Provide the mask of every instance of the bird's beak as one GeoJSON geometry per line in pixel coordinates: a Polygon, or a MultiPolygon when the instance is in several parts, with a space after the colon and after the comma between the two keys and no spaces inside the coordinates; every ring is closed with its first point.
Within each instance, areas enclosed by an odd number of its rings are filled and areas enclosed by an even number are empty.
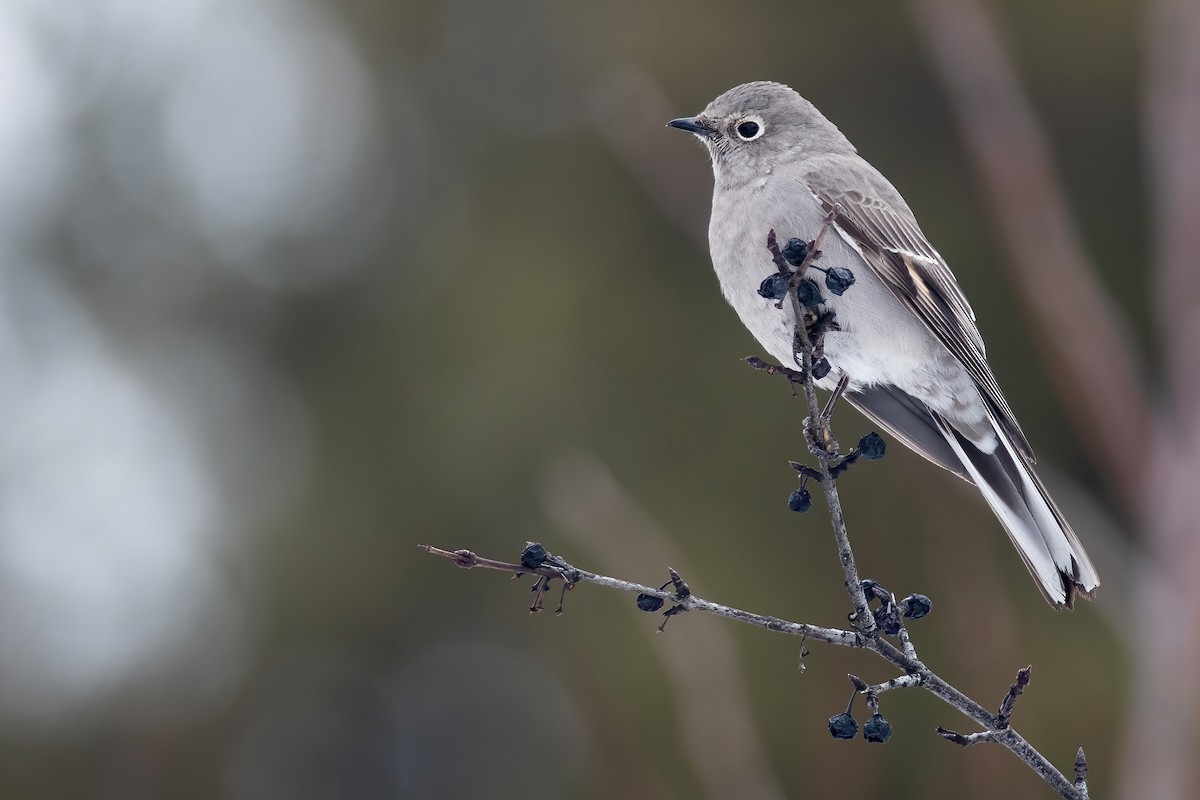
{"type": "Polygon", "coordinates": [[[701,137],[710,137],[715,133],[715,129],[700,117],[686,117],[674,119],[668,122],[667,126],[691,133],[701,137]]]}

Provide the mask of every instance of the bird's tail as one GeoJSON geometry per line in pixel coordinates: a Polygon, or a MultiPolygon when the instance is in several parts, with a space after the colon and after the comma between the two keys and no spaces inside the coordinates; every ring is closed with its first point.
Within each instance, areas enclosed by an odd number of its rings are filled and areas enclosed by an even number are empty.
{"type": "Polygon", "coordinates": [[[993,419],[993,426],[999,443],[992,453],[984,453],[936,414],[932,414],[946,441],[1005,529],[1048,602],[1057,607],[1073,607],[1076,591],[1090,597],[1099,584],[1099,578],[1081,543],[1053,501],[1027,458],[1017,451],[1006,432],[993,419]]]}

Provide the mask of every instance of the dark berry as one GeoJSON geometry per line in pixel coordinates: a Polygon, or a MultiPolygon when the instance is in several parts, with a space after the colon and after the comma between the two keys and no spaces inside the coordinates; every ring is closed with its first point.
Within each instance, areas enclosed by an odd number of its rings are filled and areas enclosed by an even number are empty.
{"type": "Polygon", "coordinates": [[[926,616],[932,610],[932,603],[929,597],[918,593],[914,593],[899,601],[898,605],[900,610],[904,617],[915,620],[926,616]]]}
{"type": "Polygon", "coordinates": [[[816,310],[824,301],[819,288],[815,282],[806,278],[798,284],[796,288],[797,297],[802,304],[809,309],[816,310]]]}
{"type": "Polygon", "coordinates": [[[786,295],[788,283],[786,278],[778,273],[774,273],[763,280],[758,290],[758,294],[762,297],[774,300],[778,300],[782,298],[786,295]]]}
{"type": "Polygon", "coordinates": [[[791,492],[788,498],[788,506],[790,510],[800,513],[805,513],[811,508],[812,502],[811,494],[807,489],[802,487],[791,492]]]}
{"type": "Polygon", "coordinates": [[[875,713],[865,724],[863,728],[864,738],[869,742],[884,743],[892,736],[892,727],[890,723],[878,713],[875,713]]]}
{"type": "Polygon", "coordinates": [[[869,579],[865,579],[860,582],[861,587],[868,602],[869,602],[877,597],[877,590],[880,590],[880,586],[876,581],[869,579]]]}
{"type": "Polygon", "coordinates": [[[843,268],[831,268],[826,273],[825,283],[830,292],[836,296],[841,296],[855,281],[855,276],[849,269],[843,268]]]}
{"type": "Polygon", "coordinates": [[[873,432],[863,436],[860,440],[858,445],[861,455],[868,460],[878,460],[884,457],[886,450],[886,444],[882,437],[873,432]]]}
{"type": "Polygon", "coordinates": [[[527,544],[526,548],[522,552],[520,562],[522,566],[528,569],[536,569],[543,566],[549,554],[540,543],[532,542],[527,544]]]}
{"type": "Polygon", "coordinates": [[[808,253],[808,243],[802,239],[796,238],[791,238],[781,250],[784,259],[793,267],[798,267],[802,264],[808,253]]]}
{"type": "Polygon", "coordinates": [[[847,740],[852,739],[856,736],[858,729],[858,724],[849,713],[841,713],[828,719],[828,727],[831,734],[835,739],[843,739],[847,740]]]}
{"type": "Polygon", "coordinates": [[[664,605],[664,601],[657,596],[640,593],[637,598],[637,605],[639,609],[645,612],[653,612],[657,611],[664,605]]]}
{"type": "Polygon", "coordinates": [[[900,620],[895,608],[889,604],[875,610],[874,615],[877,625],[884,634],[893,636],[898,634],[901,628],[900,620]]]}
{"type": "Polygon", "coordinates": [[[812,364],[812,374],[815,379],[820,380],[827,376],[831,372],[831,367],[827,359],[823,358],[812,364]]]}

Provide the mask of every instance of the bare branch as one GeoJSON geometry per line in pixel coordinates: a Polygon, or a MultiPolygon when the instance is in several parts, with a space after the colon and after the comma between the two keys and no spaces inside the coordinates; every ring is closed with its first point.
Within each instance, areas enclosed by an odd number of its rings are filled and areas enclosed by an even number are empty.
{"type": "Polygon", "coordinates": [[[903,650],[907,657],[914,661],[919,661],[913,644],[906,626],[902,623],[899,634],[903,650]]]}
{"type": "MultiPolygon", "coordinates": [[[[804,377],[804,394],[809,410],[808,426],[821,446],[813,448],[822,478],[820,482],[828,506],[845,580],[845,585],[854,609],[853,620],[865,634],[872,634],[876,630],[875,620],[869,612],[849,540],[840,499],[831,468],[838,459],[837,447],[832,435],[828,417],[824,415],[816,394],[812,355],[814,343],[809,340],[806,312],[795,291],[788,291],[795,323],[796,336],[800,344],[797,363],[804,377]]],[[[789,285],[794,288],[809,266],[820,257],[820,245],[842,208],[836,204],[826,215],[822,226],[801,264],[792,273],[781,253],[773,230],[768,233],[767,245],[777,269],[789,279],[789,285]]]]}
{"type": "Polygon", "coordinates": [[[965,748],[976,744],[996,741],[994,732],[990,731],[983,731],[967,735],[939,726],[935,731],[946,739],[965,748]]]}
{"type": "MultiPolygon", "coordinates": [[[[682,597],[670,590],[640,584],[587,571],[558,559],[564,566],[558,571],[573,578],[576,583],[588,583],[612,589],[657,597],[690,610],[712,614],[752,625],[766,630],[873,652],[905,672],[906,676],[867,689],[875,694],[895,688],[919,685],[985,728],[983,732],[966,737],[972,744],[984,741],[994,741],[1010,750],[1064,797],[1080,800],[1084,797],[1057,769],[1011,727],[1001,729],[999,719],[925,666],[908,658],[902,651],[880,636],[868,636],[858,632],[792,621],[747,611],[698,597],[693,591],[682,597]]],[[[550,577],[539,571],[525,569],[519,564],[480,557],[468,550],[448,550],[421,544],[420,549],[466,568],[480,567],[520,574],[527,573],[550,577]]],[[[560,573],[550,579],[561,579],[560,573]]]]}
{"type": "Polygon", "coordinates": [[[1088,797],[1087,778],[1088,766],[1083,746],[1078,748],[1076,760],[1074,766],[1075,783],[1074,784],[1075,788],[1080,791],[1085,799],[1088,797]]]}
{"type": "Polygon", "coordinates": [[[802,383],[804,377],[802,372],[789,368],[785,366],[772,364],[757,356],[749,356],[743,360],[754,369],[765,372],[773,375],[777,374],[785,377],[793,383],[802,383]]]}
{"type": "Polygon", "coordinates": [[[750,612],[702,599],[690,593],[681,597],[672,590],[639,584],[587,571],[568,565],[564,569],[548,568],[528,569],[519,564],[484,558],[469,550],[450,551],[429,545],[417,545],[421,550],[449,560],[463,568],[479,567],[509,572],[516,575],[531,574],[553,579],[562,577],[564,573],[573,578],[573,583],[589,583],[608,588],[656,597],[691,610],[713,614],[760,627],[772,631],[803,637],[841,646],[861,647],[861,636],[857,632],[788,621],[776,617],[750,612]]]}
{"type": "Polygon", "coordinates": [[[1010,687],[1000,706],[998,717],[999,726],[1003,728],[1008,727],[1010,718],[1017,699],[1030,683],[1032,666],[1026,666],[1018,671],[1015,682],[1010,687]]]}
{"type": "Polygon", "coordinates": [[[919,673],[911,675],[902,675],[885,682],[864,688],[861,693],[877,695],[894,689],[916,687],[921,686],[921,676],[919,673]]]}

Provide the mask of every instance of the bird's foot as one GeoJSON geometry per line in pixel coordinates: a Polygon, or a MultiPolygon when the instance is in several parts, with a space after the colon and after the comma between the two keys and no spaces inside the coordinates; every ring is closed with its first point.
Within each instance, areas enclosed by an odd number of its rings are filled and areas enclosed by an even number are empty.
{"type": "Polygon", "coordinates": [[[840,447],[827,424],[814,424],[812,417],[806,417],[803,425],[805,440],[810,452],[816,457],[827,460],[838,459],[840,452],[840,447]]]}

